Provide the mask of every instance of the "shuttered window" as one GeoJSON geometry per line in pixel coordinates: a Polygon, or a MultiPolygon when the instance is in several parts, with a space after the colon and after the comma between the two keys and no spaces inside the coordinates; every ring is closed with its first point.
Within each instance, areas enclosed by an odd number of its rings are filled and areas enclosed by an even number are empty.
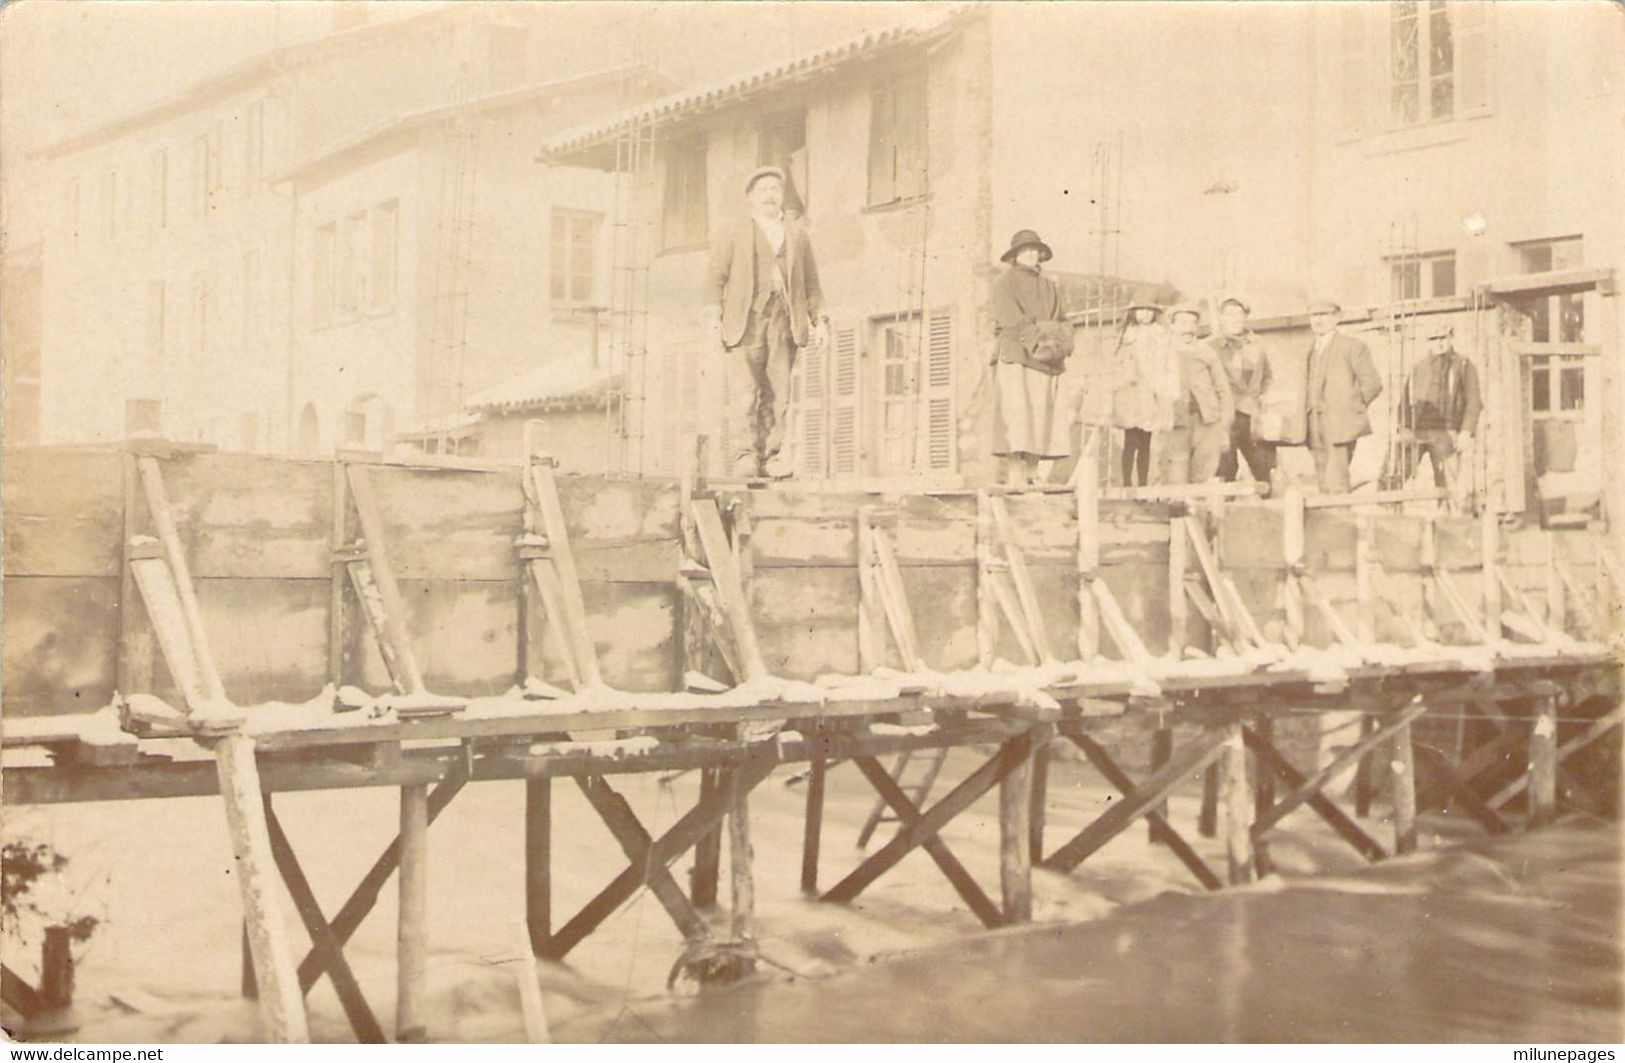
{"type": "Polygon", "coordinates": [[[955,430],[954,375],[954,324],[952,308],[942,308],[930,312],[927,322],[924,379],[921,399],[924,407],[925,443],[925,466],[928,470],[950,472],[957,467],[957,451],[955,430]]]}
{"type": "Polygon", "coordinates": [[[917,197],[925,192],[927,108],[926,80],[923,74],[910,74],[882,82],[872,91],[869,154],[869,206],[880,206],[917,197]]]}
{"type": "Polygon", "coordinates": [[[829,350],[827,346],[807,346],[799,351],[797,367],[792,385],[792,410],[794,437],[797,441],[796,468],[799,476],[815,479],[828,475],[828,413],[827,409],[829,350]]]}
{"type": "Polygon", "coordinates": [[[673,249],[704,243],[707,232],[707,144],[703,135],[673,142],[666,159],[662,223],[662,248],[673,249]]]}
{"type": "Polygon", "coordinates": [[[829,373],[829,475],[836,478],[857,476],[860,470],[861,345],[861,329],[856,323],[849,323],[833,328],[832,333],[829,373]]]}

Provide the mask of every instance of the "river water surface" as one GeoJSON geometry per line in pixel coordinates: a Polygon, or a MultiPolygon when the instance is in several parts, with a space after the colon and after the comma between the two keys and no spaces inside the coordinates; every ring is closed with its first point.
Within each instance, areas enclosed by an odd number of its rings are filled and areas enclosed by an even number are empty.
{"type": "Polygon", "coordinates": [[[554,1033],[569,1040],[834,1042],[911,1041],[1212,1041],[1597,1043],[1621,1040],[1621,844],[1617,826],[1568,826],[1421,854],[1340,878],[1279,882],[1206,896],[1164,895],[1088,923],[1038,926],[924,950],[824,979],[763,982],[576,1019],[554,1033]]]}

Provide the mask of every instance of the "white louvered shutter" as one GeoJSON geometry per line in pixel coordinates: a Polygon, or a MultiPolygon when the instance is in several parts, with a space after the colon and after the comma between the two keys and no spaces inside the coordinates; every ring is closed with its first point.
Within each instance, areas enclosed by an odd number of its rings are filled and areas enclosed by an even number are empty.
{"type": "Polygon", "coordinates": [[[796,370],[793,411],[796,446],[795,460],[797,472],[801,477],[818,479],[828,475],[827,395],[828,389],[829,344],[821,346],[811,345],[800,350],[796,370]]]}
{"type": "Polygon", "coordinates": [[[854,322],[833,327],[830,371],[829,474],[834,478],[858,476],[861,457],[860,434],[860,379],[861,365],[860,328],[854,322]]]}
{"type": "Polygon", "coordinates": [[[925,435],[924,466],[929,471],[953,471],[957,465],[956,419],[955,415],[954,324],[952,307],[945,307],[932,310],[928,315],[921,395],[924,413],[922,420],[925,435]]]}

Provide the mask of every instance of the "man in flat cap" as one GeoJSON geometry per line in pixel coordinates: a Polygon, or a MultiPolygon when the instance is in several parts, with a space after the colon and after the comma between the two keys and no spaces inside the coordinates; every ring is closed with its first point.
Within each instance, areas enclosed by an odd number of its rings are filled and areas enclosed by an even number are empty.
{"type": "Polygon", "coordinates": [[[1341,308],[1334,300],[1320,299],[1310,304],[1309,315],[1313,339],[1308,361],[1307,397],[1308,441],[1322,492],[1342,495],[1350,490],[1350,464],[1356,440],[1372,432],[1367,408],[1380,394],[1384,387],[1366,344],[1338,330],[1341,308]]]}
{"type": "Polygon", "coordinates": [[[734,475],[751,478],[765,474],[780,479],[792,474],[791,450],[785,442],[791,376],[798,348],[824,342],[828,321],[812,246],[803,224],[783,213],[785,172],[769,165],[753,171],[744,184],[750,214],[713,243],[704,292],[706,327],[722,344],[729,391],[729,419],[733,435],[730,463],[734,475]]]}
{"type": "Polygon", "coordinates": [[[1428,353],[1412,372],[1400,404],[1400,426],[1413,432],[1420,452],[1430,456],[1436,487],[1452,491],[1455,486],[1455,455],[1466,447],[1476,429],[1482,406],[1478,374],[1472,362],[1453,349],[1453,325],[1443,321],[1428,328],[1428,353]]]}
{"type": "Polygon", "coordinates": [[[1262,398],[1273,378],[1270,362],[1257,337],[1248,327],[1249,305],[1238,296],[1230,295],[1219,304],[1218,327],[1209,342],[1226,371],[1235,405],[1235,416],[1219,462],[1218,474],[1221,481],[1234,482],[1238,475],[1241,460],[1245,460],[1253,480],[1269,488],[1276,461],[1276,445],[1260,438],[1255,432],[1253,421],[1260,415],[1262,398]]]}

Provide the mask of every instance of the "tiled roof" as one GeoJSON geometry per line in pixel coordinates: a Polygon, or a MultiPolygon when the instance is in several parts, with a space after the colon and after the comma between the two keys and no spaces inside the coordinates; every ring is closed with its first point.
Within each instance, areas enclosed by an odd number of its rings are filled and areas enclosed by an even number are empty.
{"type": "Polygon", "coordinates": [[[790,80],[826,73],[845,63],[868,58],[902,44],[917,43],[957,29],[965,16],[977,9],[971,5],[960,5],[944,11],[939,10],[890,27],[874,30],[779,63],[678,92],[555,135],[544,142],[542,152],[544,159],[557,160],[597,147],[631,126],[672,120],[691,112],[735,102],[751,95],[777,87],[790,80]]]}
{"type": "Polygon", "coordinates": [[[605,368],[593,365],[590,358],[577,355],[558,359],[467,397],[464,408],[473,412],[506,412],[518,410],[600,405],[607,400],[618,379],[605,368]]]}

